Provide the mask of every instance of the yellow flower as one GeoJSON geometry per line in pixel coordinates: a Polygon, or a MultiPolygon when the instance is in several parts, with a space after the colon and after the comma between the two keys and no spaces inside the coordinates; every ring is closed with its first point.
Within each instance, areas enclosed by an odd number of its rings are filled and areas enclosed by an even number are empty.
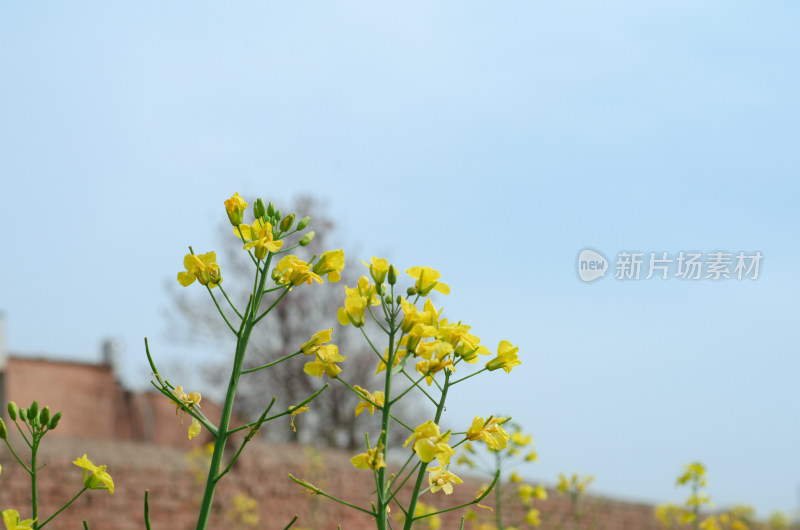
{"type": "Polygon", "coordinates": [[[376,405],[383,408],[385,396],[383,391],[377,391],[373,394],[369,393],[368,391],[357,385],[354,385],[354,389],[360,394],[361,400],[356,407],[355,412],[356,418],[364,409],[368,410],[370,415],[373,415],[376,405]]]}
{"type": "Polygon", "coordinates": [[[182,385],[179,385],[174,388],[173,392],[180,402],[171,401],[171,404],[176,405],[176,415],[180,412],[182,412],[181,403],[188,408],[194,406],[199,406],[201,399],[201,394],[198,392],[192,392],[188,395],[183,391],[182,385]]]}
{"type": "Polygon", "coordinates": [[[445,368],[452,372],[455,371],[452,357],[453,347],[448,343],[437,341],[432,343],[423,343],[418,347],[417,354],[429,360],[422,360],[416,365],[416,369],[420,374],[425,376],[428,386],[432,385],[434,375],[445,368]]]}
{"type": "Polygon", "coordinates": [[[499,343],[497,357],[487,362],[485,366],[490,372],[502,368],[509,374],[515,365],[516,366],[523,364],[518,359],[517,352],[520,347],[514,347],[508,340],[504,340],[499,343]]]}
{"type": "Polygon", "coordinates": [[[86,453],[82,457],[73,462],[76,466],[83,468],[83,476],[84,486],[89,489],[96,490],[105,489],[109,490],[110,494],[114,494],[114,486],[112,478],[106,471],[106,465],[96,466],[88,459],[86,453]]]}
{"type": "Polygon", "coordinates": [[[209,286],[211,288],[218,286],[222,281],[219,265],[216,262],[216,255],[213,251],[208,253],[199,255],[187,254],[184,259],[184,266],[186,270],[178,273],[177,278],[179,283],[184,287],[190,285],[197,279],[200,284],[209,286]]]}
{"type": "Polygon", "coordinates": [[[272,275],[273,279],[279,284],[290,284],[297,286],[303,283],[311,284],[312,280],[322,284],[322,278],[313,271],[308,263],[294,255],[287,255],[280,260],[273,270],[272,275]]]}
{"type": "Polygon", "coordinates": [[[371,469],[376,470],[386,466],[380,446],[369,450],[365,453],[359,454],[351,458],[351,461],[354,466],[359,469],[371,469]]]}
{"type": "Polygon", "coordinates": [[[35,520],[31,519],[25,520],[20,520],[20,515],[16,510],[10,509],[2,511],[3,520],[7,530],[32,530],[35,520]]]}
{"type": "Polygon", "coordinates": [[[421,296],[425,296],[429,294],[431,290],[435,290],[443,294],[448,295],[451,290],[447,284],[437,281],[442,276],[439,272],[429,267],[423,267],[416,266],[406,270],[407,274],[412,278],[416,280],[415,289],[421,296]]]}
{"type": "Polygon", "coordinates": [[[526,514],[525,518],[525,522],[532,526],[536,527],[541,525],[540,514],[539,510],[535,509],[530,509],[526,514]]]}
{"type": "Polygon", "coordinates": [[[384,281],[389,269],[389,264],[386,259],[373,257],[371,259],[371,264],[367,264],[363,259],[362,263],[370,269],[370,273],[376,284],[382,284],[384,281]]]}
{"type": "Polygon", "coordinates": [[[290,424],[292,428],[295,433],[297,432],[294,422],[296,416],[302,413],[310,410],[308,406],[300,406],[302,407],[289,408],[290,414],[290,424]]]}
{"type": "Polygon", "coordinates": [[[321,276],[327,274],[327,280],[333,283],[340,281],[340,274],[343,269],[345,264],[344,259],[344,253],[342,249],[324,252],[320,257],[319,261],[313,266],[313,272],[321,276]]]}
{"type": "Polygon", "coordinates": [[[244,210],[247,208],[247,203],[241,198],[237,192],[230,198],[224,201],[224,203],[228,217],[232,225],[235,227],[242,223],[244,210]]]}
{"type": "Polygon", "coordinates": [[[338,309],[337,316],[339,322],[343,327],[351,323],[356,327],[362,327],[364,324],[364,317],[367,305],[377,305],[381,302],[375,293],[375,287],[371,285],[368,278],[361,276],[356,287],[352,288],[345,286],[345,298],[344,307],[338,309]]]}
{"type": "Polygon", "coordinates": [[[405,447],[413,441],[413,449],[421,460],[427,463],[436,458],[441,465],[448,465],[451,457],[455,454],[455,450],[448,445],[450,435],[449,431],[442,435],[437,424],[430,419],[416,428],[403,445],[405,447]]]}
{"type": "Polygon", "coordinates": [[[538,456],[536,451],[533,450],[528,453],[529,454],[525,457],[525,461],[531,462],[536,461],[536,460],[538,456]]]}
{"type": "Polygon", "coordinates": [[[700,530],[721,530],[721,529],[715,517],[712,516],[705,519],[699,525],[700,530]]]}
{"type": "Polygon", "coordinates": [[[195,418],[193,418],[192,422],[188,430],[188,438],[191,440],[201,432],[201,423],[195,418]]]}
{"type": "Polygon", "coordinates": [[[347,358],[338,354],[338,347],[334,344],[329,344],[320,347],[316,354],[317,360],[312,362],[306,363],[303,370],[310,375],[321,377],[324,372],[329,378],[336,378],[342,369],[334,363],[343,361],[347,358]]]}
{"type": "Polygon", "coordinates": [[[509,418],[492,418],[485,422],[482,417],[476,415],[471,426],[466,435],[468,440],[474,441],[480,439],[484,441],[489,448],[496,450],[505,449],[509,436],[501,425],[506,422],[509,418]]]}
{"type": "Polygon", "coordinates": [[[529,444],[532,440],[531,435],[525,435],[520,431],[516,431],[509,437],[512,443],[521,447],[529,444]]]}
{"type": "Polygon", "coordinates": [[[265,222],[260,219],[256,219],[253,225],[242,224],[238,226],[234,227],[234,234],[248,242],[242,248],[248,250],[254,248],[257,259],[262,260],[266,258],[268,252],[278,252],[282,247],[284,241],[274,240],[273,227],[269,222],[265,222]]]}
{"type": "Polygon", "coordinates": [[[676,485],[684,485],[691,481],[697,481],[699,486],[706,486],[706,471],[704,466],[697,461],[686,466],[684,474],[679,477],[676,482],[676,485]]]}
{"type": "Polygon", "coordinates": [[[509,478],[510,483],[521,483],[523,480],[516,470],[513,470],[509,478]]]}
{"type": "Polygon", "coordinates": [[[310,340],[301,346],[301,351],[306,355],[311,355],[317,352],[322,344],[332,341],[332,333],[333,329],[319,331],[313,335],[310,340]]]}
{"type": "Polygon", "coordinates": [[[453,488],[452,484],[461,484],[463,481],[458,477],[441,466],[437,466],[429,468],[429,484],[431,493],[435,493],[441,489],[448,495],[453,492],[453,488]]]}
{"type": "Polygon", "coordinates": [[[521,484],[517,490],[518,497],[522,500],[523,504],[528,505],[533,497],[540,500],[547,500],[547,491],[543,485],[534,486],[527,484],[521,484]]]}

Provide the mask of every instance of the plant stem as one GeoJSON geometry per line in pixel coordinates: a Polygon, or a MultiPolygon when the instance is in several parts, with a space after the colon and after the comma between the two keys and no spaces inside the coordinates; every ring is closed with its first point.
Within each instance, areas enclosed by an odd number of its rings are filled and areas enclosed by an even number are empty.
{"type": "Polygon", "coordinates": [[[259,268],[254,281],[257,286],[251,295],[251,299],[245,312],[242,327],[237,335],[237,343],[235,357],[225,401],[218,429],[203,498],[196,528],[198,530],[205,530],[208,525],[215,489],[226,443],[230,434],[229,428],[235,396],[250,335],[257,320],[255,316],[258,310],[264,292],[264,288],[271,259],[271,253],[267,258],[263,272],[259,268]]]}
{"type": "MultiPolygon", "coordinates": [[[[498,479],[495,489],[495,495],[496,505],[495,509],[496,517],[496,525],[499,530],[504,530],[502,519],[502,481],[498,479]]],[[[501,455],[499,451],[495,451],[496,466],[499,473],[501,470],[501,455]]]]}
{"type": "MultiPolygon", "coordinates": [[[[418,473],[417,480],[414,487],[408,509],[408,514],[410,514],[406,519],[404,526],[404,530],[410,530],[414,520],[413,515],[415,511],[417,502],[420,492],[426,469],[429,464],[422,462],[418,473]]],[[[449,387],[449,382],[450,372],[444,369],[445,375],[445,379],[440,400],[438,404],[434,422],[438,425],[444,409],[444,405],[449,387]]]]}

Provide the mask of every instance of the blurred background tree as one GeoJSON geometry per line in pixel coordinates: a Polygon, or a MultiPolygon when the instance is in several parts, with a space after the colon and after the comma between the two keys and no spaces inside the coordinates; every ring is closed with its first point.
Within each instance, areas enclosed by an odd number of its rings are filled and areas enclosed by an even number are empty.
{"type": "MultiPolygon", "coordinates": [[[[256,419],[273,396],[277,398],[273,411],[279,411],[299,402],[328,382],[329,388],[310,405],[310,410],[295,418],[296,432],[286,419],[285,428],[271,427],[263,434],[270,439],[308,443],[352,449],[364,447],[364,432],[378,433],[380,416],[363,413],[356,417],[354,412],[359,399],[343,385],[324,376],[322,381],[305,373],[302,368],[309,358],[300,354],[287,362],[241,377],[234,411],[246,419],[256,419]]],[[[369,274],[358,258],[345,250],[346,263],[340,282],[298,286],[282,301],[252,334],[244,368],[253,368],[294,352],[317,331],[333,328],[333,341],[347,360],[341,364],[343,378],[351,384],[357,384],[372,392],[383,389],[383,378],[374,374],[378,360],[354,326],[341,327],[335,314],[344,301],[344,285],[355,286],[359,276],[369,274]]],[[[178,289],[171,281],[170,294],[176,311],[168,311],[169,339],[183,343],[232,350],[229,331],[203,289],[178,289]]],[[[216,248],[226,290],[239,309],[245,308],[252,284],[253,265],[225,216],[220,217],[219,242],[216,248]]],[[[295,211],[298,220],[307,215],[311,217],[309,228],[316,233],[310,245],[290,251],[305,260],[340,246],[334,242],[335,222],[328,214],[323,202],[309,195],[300,195],[290,204],[275,204],[286,215],[295,211]]],[[[202,367],[199,374],[187,374],[190,379],[200,375],[213,391],[222,388],[229,378],[228,360],[202,367]]],[[[414,409],[412,400],[404,398],[397,412],[412,422],[421,416],[414,409]]],[[[245,223],[250,223],[255,196],[243,195],[250,205],[245,214],[245,223]]],[[[404,440],[406,433],[394,428],[394,435],[404,440]]]]}

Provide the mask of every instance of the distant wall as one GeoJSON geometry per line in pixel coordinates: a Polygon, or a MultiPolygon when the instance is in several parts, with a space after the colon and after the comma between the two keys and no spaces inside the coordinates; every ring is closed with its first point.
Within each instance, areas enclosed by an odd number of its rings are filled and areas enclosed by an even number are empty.
{"type": "MultiPolygon", "coordinates": [[[[107,464],[117,489],[113,497],[105,491],[88,492],[46,528],[72,530],[82,528],[81,521],[86,518],[93,530],[114,530],[143,529],[143,497],[145,488],[150,490],[153,529],[177,530],[193,528],[203,486],[192,477],[186,450],[133,442],[70,439],[62,438],[45,439],[41,462],[46,464],[40,475],[41,516],[48,516],[81,488],[82,471],[70,462],[86,453],[95,464],[107,464]]],[[[353,468],[349,461],[350,453],[335,450],[315,451],[296,445],[278,445],[253,441],[231,473],[222,479],[215,502],[219,507],[209,528],[238,528],[225,519],[225,510],[229,509],[234,495],[244,492],[258,501],[260,516],[259,529],[283,529],[296,513],[301,516],[294,529],[335,530],[338,522],[346,530],[374,529],[376,525],[369,516],[307,492],[287,478],[290,472],[359,506],[368,507],[374,485],[369,472],[353,468]]],[[[630,530],[655,530],[658,526],[653,516],[653,506],[590,497],[584,506],[585,516],[581,529],[630,530]]],[[[13,460],[6,448],[0,446],[0,465],[4,466],[0,480],[0,508],[16,508],[25,517],[30,517],[30,484],[28,476],[13,460]]],[[[456,486],[454,495],[446,496],[441,492],[425,495],[422,500],[443,507],[471,501],[484,481],[463,477],[466,483],[456,486]]],[[[543,528],[557,528],[558,522],[570,522],[564,528],[571,528],[569,503],[551,491],[549,500],[536,503],[546,522],[543,528]]],[[[442,530],[458,529],[458,516],[443,520],[442,530]]],[[[17,440],[14,447],[21,448],[21,441],[17,440]]],[[[467,523],[466,529],[478,527],[467,523]]],[[[493,505],[488,498],[484,504],[493,505]]]]}

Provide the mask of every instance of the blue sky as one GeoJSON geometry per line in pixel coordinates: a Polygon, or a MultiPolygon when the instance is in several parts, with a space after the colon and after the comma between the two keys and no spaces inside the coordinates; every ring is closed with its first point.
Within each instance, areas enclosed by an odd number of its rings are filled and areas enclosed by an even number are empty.
{"type": "Polygon", "coordinates": [[[237,190],[280,202],[307,191],[329,199],[343,242],[364,254],[348,258],[352,267],[372,255],[387,256],[402,268],[423,263],[439,269],[454,291],[443,303],[448,316],[468,322],[487,345],[506,338],[519,346],[524,365],[507,377],[486,377],[484,393],[456,394],[447,409],[453,421],[469,422],[475,414],[510,413],[534,435],[541,457],[532,476],[552,483],[560,471],[596,474],[594,492],[645,501],[681,501],[685,495],[672,486],[683,465],[698,459],[710,468],[710,494],[720,507],[745,501],[765,515],[773,509],[794,510],[800,483],[798,404],[797,264],[800,124],[799,6],[791,2],[408,2],[392,5],[364,2],[242,3],[179,2],[4,4],[0,7],[0,150],[2,246],[0,310],[4,311],[10,351],[93,361],[103,337],[120,336],[126,345],[124,381],[138,388],[148,379],[140,340],[147,334],[159,355],[181,362],[202,362],[203,356],[165,340],[166,285],[180,268],[185,248],[212,249],[224,199],[237,190]],[[588,245],[614,260],[618,251],[762,251],[764,259],[758,281],[578,281],[576,254],[588,245]]]}

